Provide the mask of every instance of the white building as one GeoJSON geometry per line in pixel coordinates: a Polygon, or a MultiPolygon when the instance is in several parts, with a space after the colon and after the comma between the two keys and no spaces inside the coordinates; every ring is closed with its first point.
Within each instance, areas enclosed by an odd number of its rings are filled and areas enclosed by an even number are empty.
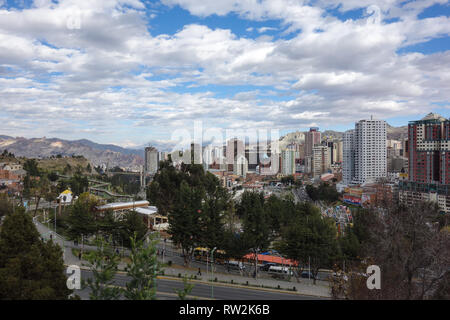
{"type": "Polygon", "coordinates": [[[373,183],[379,178],[386,177],[387,173],[386,144],[386,122],[382,120],[371,120],[361,120],[355,124],[355,130],[351,134],[348,130],[344,136],[344,164],[343,177],[344,183],[349,183],[349,181],[356,184],[373,183]]]}
{"type": "Polygon", "coordinates": [[[159,163],[159,154],[156,148],[152,147],[149,147],[145,148],[145,173],[148,174],[154,175],[158,171],[159,163]]]}
{"type": "Polygon", "coordinates": [[[318,177],[327,172],[328,172],[331,166],[330,155],[329,150],[327,146],[314,146],[313,148],[312,167],[312,171],[313,177],[318,177]]]}
{"type": "Polygon", "coordinates": [[[244,155],[239,155],[234,162],[233,169],[234,169],[233,172],[236,176],[237,175],[241,176],[245,178],[247,174],[248,170],[248,161],[244,155]]]}
{"type": "Polygon", "coordinates": [[[295,150],[290,149],[282,151],[281,156],[281,170],[283,175],[291,175],[295,174],[296,170],[295,163],[295,150]]]}

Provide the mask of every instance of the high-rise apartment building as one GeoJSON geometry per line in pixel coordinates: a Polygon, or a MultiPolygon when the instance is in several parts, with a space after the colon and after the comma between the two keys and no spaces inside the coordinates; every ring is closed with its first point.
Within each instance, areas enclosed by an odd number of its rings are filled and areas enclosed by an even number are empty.
{"type": "Polygon", "coordinates": [[[281,173],[284,175],[291,175],[295,174],[296,170],[295,161],[295,156],[296,152],[295,149],[288,149],[281,152],[281,173]]]}
{"type": "Polygon", "coordinates": [[[243,141],[236,138],[234,138],[227,141],[226,152],[226,158],[228,166],[228,170],[230,171],[234,171],[233,165],[237,159],[241,155],[245,157],[245,145],[243,141]]]}
{"type": "Polygon", "coordinates": [[[386,177],[387,173],[386,148],[386,122],[382,120],[371,120],[362,120],[356,123],[354,131],[347,131],[344,136],[344,152],[343,179],[346,184],[352,183],[361,184],[375,182],[378,178],[386,177]]]}
{"type": "Polygon", "coordinates": [[[237,175],[241,176],[245,178],[247,174],[248,170],[248,162],[247,158],[243,155],[238,155],[234,161],[233,168],[233,172],[236,176],[237,175]]]}
{"type": "Polygon", "coordinates": [[[420,121],[411,121],[408,126],[409,158],[409,180],[414,182],[431,183],[450,184],[450,120],[436,114],[430,113],[420,121]]]}
{"type": "Polygon", "coordinates": [[[344,133],[343,138],[343,163],[342,161],[343,184],[347,185],[351,184],[354,176],[355,170],[355,156],[354,158],[355,149],[354,151],[355,145],[354,138],[355,134],[355,130],[349,130],[344,133]]]}
{"type": "Polygon", "coordinates": [[[419,121],[411,121],[408,126],[408,142],[409,170],[408,181],[399,181],[399,200],[404,203],[411,205],[419,201],[432,201],[437,203],[442,213],[450,213],[450,120],[433,113],[431,113],[419,121]]]}
{"type": "Polygon", "coordinates": [[[144,167],[146,175],[147,174],[154,175],[158,171],[159,165],[159,154],[157,149],[153,147],[146,147],[145,150],[145,163],[144,167]]]}
{"type": "Polygon", "coordinates": [[[309,132],[305,132],[305,157],[312,156],[313,154],[313,147],[320,144],[321,140],[321,134],[318,128],[316,127],[311,127],[309,132]]]}
{"type": "Polygon", "coordinates": [[[315,146],[314,148],[313,146],[312,167],[312,173],[314,177],[319,177],[323,174],[329,171],[329,170],[331,166],[329,150],[330,149],[326,146],[315,146]]]}

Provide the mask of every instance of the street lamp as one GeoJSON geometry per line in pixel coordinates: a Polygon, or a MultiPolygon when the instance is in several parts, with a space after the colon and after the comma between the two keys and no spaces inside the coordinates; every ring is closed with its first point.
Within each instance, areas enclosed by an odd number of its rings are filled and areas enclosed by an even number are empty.
{"type": "Polygon", "coordinates": [[[214,282],[213,278],[214,276],[213,257],[214,252],[217,248],[218,247],[214,247],[211,252],[211,271],[212,277],[211,281],[212,279],[211,292],[211,298],[213,298],[213,282],[214,282]]]}

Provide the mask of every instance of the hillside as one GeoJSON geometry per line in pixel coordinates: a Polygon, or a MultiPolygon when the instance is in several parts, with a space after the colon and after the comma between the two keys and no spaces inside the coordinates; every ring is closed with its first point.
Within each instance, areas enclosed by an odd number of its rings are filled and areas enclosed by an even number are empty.
{"type": "Polygon", "coordinates": [[[71,141],[55,138],[48,139],[44,137],[42,138],[33,138],[29,139],[21,137],[0,136],[0,151],[6,149],[19,157],[36,158],[47,158],[59,155],[63,156],[82,155],[94,166],[105,164],[111,167],[118,166],[136,169],[143,164],[142,152],[139,150],[131,150],[112,145],[102,145],[86,140],[71,141]]]}

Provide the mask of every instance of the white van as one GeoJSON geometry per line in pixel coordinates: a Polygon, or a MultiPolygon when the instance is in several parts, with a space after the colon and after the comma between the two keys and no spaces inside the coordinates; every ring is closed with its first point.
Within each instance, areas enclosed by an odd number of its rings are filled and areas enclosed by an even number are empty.
{"type": "Polygon", "coordinates": [[[270,266],[269,270],[267,271],[270,273],[279,274],[288,275],[292,276],[293,274],[292,270],[291,270],[287,267],[274,266],[270,266]]]}
{"type": "Polygon", "coordinates": [[[245,269],[245,265],[240,261],[236,261],[230,260],[232,261],[228,261],[227,266],[230,269],[236,269],[241,270],[245,269]]]}

